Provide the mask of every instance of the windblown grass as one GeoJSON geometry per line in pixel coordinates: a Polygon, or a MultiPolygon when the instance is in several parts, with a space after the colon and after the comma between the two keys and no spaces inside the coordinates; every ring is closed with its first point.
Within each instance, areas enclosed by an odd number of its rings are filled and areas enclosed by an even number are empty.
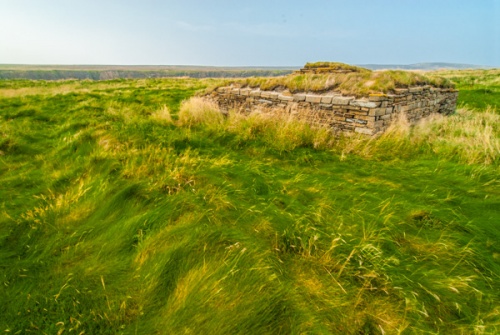
{"type": "Polygon", "coordinates": [[[200,97],[193,97],[183,103],[179,112],[179,117],[178,124],[181,126],[197,126],[213,132],[218,136],[234,135],[241,142],[255,141],[262,142],[280,152],[285,152],[292,151],[299,147],[310,147],[318,149],[324,149],[330,147],[333,138],[328,130],[324,128],[315,128],[304,122],[295,119],[288,115],[278,115],[257,113],[247,116],[242,115],[232,111],[225,117],[216,104],[200,97]]]}
{"type": "Polygon", "coordinates": [[[224,116],[221,111],[217,108],[216,104],[204,100],[200,97],[194,97],[190,99],[183,102],[180,109],[179,114],[179,124],[185,126],[202,125],[207,126],[212,125],[216,126],[223,123],[224,116]]]}
{"type": "Polygon", "coordinates": [[[423,120],[413,128],[403,116],[394,122],[386,132],[378,138],[367,141],[366,138],[353,136],[341,139],[335,147],[343,153],[355,153],[367,158],[388,159],[394,159],[404,157],[408,158],[423,156],[431,157],[435,156],[465,164],[498,165],[500,161],[500,116],[491,110],[487,110],[481,113],[462,108],[451,116],[434,115],[423,120]]]}
{"type": "MultiPolygon", "coordinates": [[[[222,118],[197,99],[179,103],[209,83],[179,80],[152,80],[123,82],[131,86],[114,90],[115,82],[86,83],[88,91],[58,93],[66,82],[56,83],[43,94],[0,95],[0,286],[0,329],[6,333],[147,334],[163,333],[228,334],[439,334],[497,334],[499,329],[500,255],[499,206],[498,115],[488,110],[480,113],[462,109],[449,118],[438,118],[410,129],[402,119],[387,135],[368,141],[359,137],[333,138],[329,133],[286,118],[276,120],[262,115],[241,116],[232,114],[222,118]]],[[[19,82],[3,82],[4,89],[24,89],[19,82]]]]}
{"type": "Polygon", "coordinates": [[[246,116],[231,112],[225,119],[215,104],[196,96],[184,103],[179,114],[179,125],[199,125],[214,130],[221,136],[227,133],[233,134],[242,141],[256,140],[264,142],[268,147],[276,149],[281,152],[292,151],[297,148],[306,147],[317,149],[330,149],[342,155],[353,154],[372,159],[394,159],[402,157],[426,156],[431,157],[436,155],[440,157],[466,164],[498,165],[500,161],[500,116],[489,109],[481,113],[462,108],[450,117],[437,114],[423,120],[416,127],[411,127],[404,115],[394,122],[386,132],[377,138],[368,139],[363,135],[343,135],[331,133],[328,129],[312,127],[305,122],[283,114],[264,114],[256,113],[246,116]]]}

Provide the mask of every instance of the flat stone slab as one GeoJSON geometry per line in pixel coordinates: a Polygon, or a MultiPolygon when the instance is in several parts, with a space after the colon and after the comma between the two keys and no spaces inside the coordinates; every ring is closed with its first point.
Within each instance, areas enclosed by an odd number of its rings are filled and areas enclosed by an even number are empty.
{"type": "Polygon", "coordinates": [[[306,95],[304,94],[295,94],[293,97],[294,101],[298,102],[303,101],[305,101],[306,97],[306,95]]]}
{"type": "Polygon", "coordinates": [[[369,114],[371,116],[378,116],[385,115],[386,113],[386,108],[373,108],[375,109],[370,109],[369,114]]]}
{"type": "Polygon", "coordinates": [[[279,100],[284,101],[293,101],[294,99],[294,97],[292,96],[287,96],[280,94],[278,97],[279,100]]]}
{"type": "Polygon", "coordinates": [[[279,93],[271,92],[270,97],[272,99],[277,100],[279,95],[279,93]]]}
{"type": "Polygon", "coordinates": [[[271,92],[269,91],[262,91],[261,93],[261,97],[264,98],[270,98],[271,96],[271,92]]]}
{"type": "Polygon", "coordinates": [[[318,95],[307,94],[306,97],[305,101],[307,102],[316,103],[320,103],[322,98],[322,96],[318,95]]]}
{"type": "Polygon", "coordinates": [[[330,104],[333,98],[333,96],[329,95],[325,95],[327,96],[322,96],[321,101],[321,103],[326,104],[330,104]]]}
{"type": "Polygon", "coordinates": [[[354,100],[354,97],[353,97],[334,96],[333,95],[331,103],[335,105],[347,105],[351,102],[350,101],[354,100]]]}
{"type": "Polygon", "coordinates": [[[365,100],[354,100],[350,102],[350,105],[355,106],[370,108],[375,108],[379,106],[380,106],[380,102],[369,101],[365,100]]]}

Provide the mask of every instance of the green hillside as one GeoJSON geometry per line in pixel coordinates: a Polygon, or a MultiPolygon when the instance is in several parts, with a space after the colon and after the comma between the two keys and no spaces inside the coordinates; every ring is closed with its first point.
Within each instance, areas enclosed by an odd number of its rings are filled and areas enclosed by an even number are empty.
{"type": "Polygon", "coordinates": [[[334,137],[328,132],[289,119],[274,120],[257,116],[246,118],[232,114],[226,118],[198,98],[180,103],[218,80],[172,79],[142,80],[80,81],[0,81],[0,331],[9,334],[497,334],[500,330],[500,118],[496,110],[476,107],[477,95],[467,95],[469,108],[461,108],[451,117],[437,117],[412,129],[403,119],[380,138],[334,137]]]}

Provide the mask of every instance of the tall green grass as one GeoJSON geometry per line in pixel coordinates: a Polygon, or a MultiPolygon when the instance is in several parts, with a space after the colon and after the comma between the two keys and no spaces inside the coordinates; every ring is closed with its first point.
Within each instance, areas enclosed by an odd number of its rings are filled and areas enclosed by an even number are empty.
{"type": "Polygon", "coordinates": [[[448,118],[437,118],[411,129],[403,119],[384,136],[370,140],[360,137],[334,137],[328,132],[288,118],[275,119],[259,115],[222,115],[198,98],[181,102],[210,82],[186,80],[149,80],[145,81],[57,82],[40,90],[38,82],[3,82],[0,94],[0,330],[7,333],[88,334],[399,334],[496,334],[499,327],[500,232],[498,228],[500,195],[498,145],[499,141],[498,114],[486,111],[479,113],[463,109],[448,118]]]}

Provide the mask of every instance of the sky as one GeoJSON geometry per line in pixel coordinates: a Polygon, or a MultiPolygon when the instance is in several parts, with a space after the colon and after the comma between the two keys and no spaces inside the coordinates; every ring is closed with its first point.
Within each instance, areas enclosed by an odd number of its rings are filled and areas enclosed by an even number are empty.
{"type": "Polygon", "coordinates": [[[0,0],[0,64],[66,64],[253,66],[298,66],[315,61],[337,61],[352,64],[410,64],[424,62],[442,62],[484,65],[500,67],[500,0],[319,0],[286,1],[260,0],[234,1],[224,0],[183,0],[179,1],[159,0],[0,0]]]}

